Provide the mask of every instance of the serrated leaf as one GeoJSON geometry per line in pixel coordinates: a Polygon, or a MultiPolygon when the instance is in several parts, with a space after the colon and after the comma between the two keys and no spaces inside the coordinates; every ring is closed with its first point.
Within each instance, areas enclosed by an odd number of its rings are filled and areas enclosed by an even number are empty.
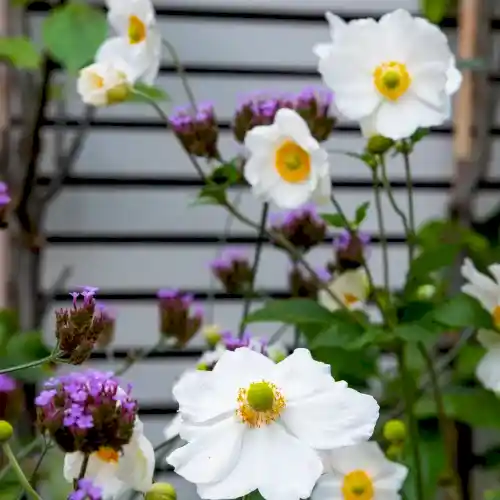
{"type": "Polygon", "coordinates": [[[438,306],[432,314],[433,320],[447,327],[456,328],[474,327],[478,329],[482,328],[491,330],[495,330],[491,315],[485,310],[477,300],[463,293],[460,293],[438,306]]]}
{"type": "Polygon", "coordinates": [[[335,317],[331,312],[324,308],[315,301],[308,299],[300,299],[275,300],[267,302],[262,308],[251,313],[247,317],[245,323],[262,322],[279,322],[296,325],[318,323],[328,325],[335,317]]]}
{"type": "Polygon", "coordinates": [[[321,218],[330,226],[340,228],[345,228],[345,222],[343,217],[339,214],[329,214],[323,213],[325,214],[320,214],[321,218]]]}
{"type": "Polygon", "coordinates": [[[368,201],[367,201],[358,206],[355,213],[355,222],[356,226],[359,226],[365,219],[367,215],[368,210],[370,206],[370,202],[368,201]]]}
{"type": "Polygon", "coordinates": [[[142,102],[142,103],[150,101],[166,101],[170,100],[168,94],[162,89],[158,87],[154,86],[147,85],[140,82],[136,82],[133,87],[133,92],[131,92],[126,100],[128,102],[142,102]]]}
{"type": "Polygon", "coordinates": [[[55,8],[44,20],[42,27],[42,38],[45,46],[53,58],[71,72],[76,72],[85,65],[91,63],[99,47],[106,38],[108,30],[106,18],[103,12],[84,3],[69,3],[55,8]]]}
{"type": "Polygon", "coordinates": [[[11,64],[20,69],[38,69],[41,61],[41,56],[38,49],[28,37],[21,36],[17,37],[0,37],[0,58],[8,60],[11,64]]]}

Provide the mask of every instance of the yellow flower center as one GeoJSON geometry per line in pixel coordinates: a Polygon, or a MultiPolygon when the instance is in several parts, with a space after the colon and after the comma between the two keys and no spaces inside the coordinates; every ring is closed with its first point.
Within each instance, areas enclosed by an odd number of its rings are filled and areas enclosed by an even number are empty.
{"type": "Polygon", "coordinates": [[[286,141],[276,150],[275,157],[275,163],[276,169],[281,178],[287,182],[292,183],[297,183],[305,181],[309,177],[311,169],[311,162],[309,153],[302,149],[299,145],[292,141],[286,141]]]}
{"type": "Polygon", "coordinates": [[[344,500],[373,500],[374,496],[374,490],[372,481],[365,471],[359,470],[355,470],[345,475],[343,483],[342,490],[344,500]]]}
{"type": "Polygon", "coordinates": [[[109,463],[117,463],[119,460],[119,454],[117,451],[110,447],[100,447],[98,451],[96,453],[98,458],[103,461],[109,463]]]}
{"type": "Polygon", "coordinates": [[[98,73],[89,73],[89,78],[91,86],[95,88],[95,89],[99,89],[104,87],[104,78],[97,74],[98,73]]]}
{"type": "Polygon", "coordinates": [[[133,45],[144,41],[146,37],[147,32],[145,24],[135,15],[131,15],[129,18],[128,29],[128,33],[129,43],[133,45]]]}
{"type": "Polygon", "coordinates": [[[498,328],[500,328],[500,305],[495,307],[492,313],[494,325],[498,328]]]}
{"type": "Polygon", "coordinates": [[[237,395],[238,408],[236,412],[241,421],[252,428],[268,425],[278,419],[286,404],[284,397],[274,384],[266,381],[257,382],[251,383],[248,388],[240,388],[237,395]]]}
{"type": "Polygon", "coordinates": [[[384,97],[390,100],[395,101],[405,94],[411,83],[411,78],[405,64],[392,61],[380,65],[376,68],[373,74],[374,82],[377,89],[384,97]]]}
{"type": "Polygon", "coordinates": [[[348,306],[350,306],[358,302],[360,300],[354,294],[348,293],[344,293],[343,295],[345,304],[348,306]]]}

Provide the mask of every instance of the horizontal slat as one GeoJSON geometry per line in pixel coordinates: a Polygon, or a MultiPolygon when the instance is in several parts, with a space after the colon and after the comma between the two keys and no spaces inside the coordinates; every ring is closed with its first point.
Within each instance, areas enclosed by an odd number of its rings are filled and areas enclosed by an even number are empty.
{"type": "MultiPolygon", "coordinates": [[[[42,286],[45,290],[51,287],[64,267],[68,266],[72,268],[72,274],[64,286],[69,290],[84,285],[115,289],[144,289],[148,290],[160,288],[211,288],[211,273],[208,266],[210,261],[215,258],[220,247],[214,246],[194,247],[190,245],[160,248],[145,246],[120,247],[70,246],[60,245],[46,248],[44,269],[42,275],[42,286]]],[[[286,289],[289,260],[285,253],[271,247],[263,248],[256,284],[257,289],[286,289]]],[[[400,288],[403,282],[403,274],[406,270],[407,253],[404,247],[397,245],[389,249],[392,274],[390,283],[393,288],[400,288]]],[[[307,260],[315,267],[324,267],[327,261],[333,258],[332,245],[323,245],[312,250],[307,256],[307,260]]],[[[374,278],[378,284],[381,280],[381,250],[379,245],[373,245],[370,260],[374,278]]],[[[251,261],[253,246],[241,246],[242,251],[247,250],[251,261]]],[[[217,284],[216,289],[222,288],[217,284]]]]}
{"type": "MultiPolygon", "coordinates": [[[[91,130],[80,155],[73,170],[73,175],[108,176],[160,176],[185,177],[197,175],[181,147],[173,134],[158,130],[140,130],[136,131],[112,129],[105,130],[91,130]]],[[[453,150],[451,137],[431,135],[417,146],[412,156],[413,175],[415,179],[445,179],[451,177],[453,170],[453,150]]],[[[332,153],[330,159],[331,169],[334,179],[371,179],[371,172],[357,159],[343,155],[332,153]]],[[[44,152],[42,157],[41,172],[48,175],[53,173],[57,142],[61,140],[60,135],[52,130],[44,130],[44,152]]],[[[327,150],[341,150],[359,152],[363,150],[366,141],[357,134],[347,135],[334,135],[324,144],[327,150]]],[[[232,158],[241,150],[229,131],[221,131],[219,141],[219,146],[224,158],[232,158]]],[[[388,158],[387,166],[390,179],[402,180],[405,176],[401,158],[388,158]]],[[[491,179],[500,177],[500,161],[493,161],[488,175],[491,179]]],[[[492,142],[492,158],[500,158],[500,138],[494,138],[492,142]]],[[[74,131],[63,134],[63,141],[67,144],[74,138],[74,131]]]]}
{"type": "MultiPolygon", "coordinates": [[[[131,233],[152,232],[210,233],[223,231],[226,225],[228,216],[223,208],[216,206],[190,206],[199,190],[193,188],[180,190],[137,188],[120,189],[104,188],[97,190],[89,188],[66,188],[51,206],[48,212],[47,231],[51,233],[64,232],[82,232],[111,234],[115,231],[131,233]]],[[[439,217],[446,212],[447,194],[444,190],[426,190],[415,193],[416,218],[419,225],[430,218],[439,217]]],[[[348,215],[352,216],[357,206],[364,201],[373,201],[372,189],[344,190],[337,191],[337,198],[348,215]]],[[[240,210],[255,221],[259,219],[262,204],[246,189],[241,196],[240,210]]],[[[387,199],[384,196],[383,205],[386,221],[386,231],[390,234],[403,233],[403,228],[400,220],[393,212],[387,199]]],[[[482,194],[478,203],[479,215],[494,206],[497,195],[493,193],[482,194]]],[[[363,227],[368,232],[378,233],[378,227],[373,203],[363,227]]],[[[397,189],[394,194],[399,205],[404,209],[407,205],[405,189],[397,189]]],[[[248,228],[239,222],[235,222],[231,227],[231,234],[248,234],[248,228]]],[[[328,205],[323,211],[331,211],[328,205]]]]}

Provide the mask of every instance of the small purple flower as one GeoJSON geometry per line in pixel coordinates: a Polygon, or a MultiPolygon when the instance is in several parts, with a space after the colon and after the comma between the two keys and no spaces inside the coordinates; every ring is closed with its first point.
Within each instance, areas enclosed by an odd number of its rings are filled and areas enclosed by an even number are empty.
{"type": "Polygon", "coordinates": [[[4,182],[0,182],[0,208],[3,208],[11,202],[11,197],[8,190],[8,186],[4,182]]]}
{"type": "Polygon", "coordinates": [[[225,346],[227,350],[233,351],[239,348],[243,347],[247,347],[260,353],[267,355],[267,341],[261,339],[253,338],[249,332],[245,331],[240,339],[229,331],[226,331],[222,333],[221,343],[225,346]]]}
{"type": "MultiPolygon", "coordinates": [[[[344,251],[348,249],[349,246],[352,242],[352,235],[350,231],[344,228],[336,237],[333,243],[336,250],[340,250],[344,251]]],[[[371,242],[371,238],[370,234],[362,231],[356,232],[356,236],[363,247],[367,247],[371,242]]]]}
{"type": "Polygon", "coordinates": [[[344,229],[337,236],[334,240],[333,245],[336,252],[337,262],[337,266],[340,271],[344,271],[350,269],[355,269],[363,265],[364,262],[369,258],[370,250],[370,243],[371,239],[369,234],[362,231],[358,231],[354,233],[344,229]]]}
{"type": "Polygon", "coordinates": [[[94,485],[90,479],[80,479],[78,482],[78,489],[68,495],[68,500],[102,500],[102,489],[94,485]]]}
{"type": "Polygon", "coordinates": [[[17,385],[16,386],[16,381],[11,377],[5,374],[0,374],[0,392],[11,392],[16,389],[17,385]]]}

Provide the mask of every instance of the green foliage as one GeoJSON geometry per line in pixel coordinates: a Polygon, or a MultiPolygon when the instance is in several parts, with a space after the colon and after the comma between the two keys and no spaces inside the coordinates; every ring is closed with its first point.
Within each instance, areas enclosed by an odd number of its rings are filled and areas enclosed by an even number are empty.
{"type": "Polygon", "coordinates": [[[467,345],[461,348],[454,363],[453,372],[454,380],[467,382],[474,379],[476,368],[481,359],[486,354],[486,350],[483,346],[477,345],[467,345]]]}
{"type": "Polygon", "coordinates": [[[481,306],[477,300],[463,293],[459,293],[448,300],[438,305],[432,314],[433,319],[445,327],[454,328],[458,328],[473,327],[495,330],[491,315],[481,306]]]}
{"type": "Polygon", "coordinates": [[[433,23],[438,24],[442,21],[449,11],[451,3],[451,0],[421,0],[421,9],[425,17],[426,17],[433,23]]]}
{"type": "Polygon", "coordinates": [[[45,47],[54,59],[70,72],[75,72],[92,61],[98,48],[105,39],[108,31],[106,18],[103,12],[84,3],[71,2],[54,8],[44,21],[42,27],[42,36],[45,47]]]}
{"type": "Polygon", "coordinates": [[[435,340],[442,331],[442,327],[434,321],[433,317],[434,303],[423,301],[413,301],[398,309],[399,324],[394,328],[394,334],[401,339],[408,342],[422,342],[427,343],[435,340]]]}
{"type": "Polygon", "coordinates": [[[227,201],[227,189],[239,183],[242,178],[241,173],[237,166],[236,160],[223,164],[215,168],[207,180],[207,184],[201,189],[196,200],[194,201],[193,205],[224,205],[227,201]]]}
{"type": "Polygon", "coordinates": [[[343,217],[339,214],[330,214],[322,213],[324,214],[320,214],[321,218],[330,226],[338,228],[344,228],[345,226],[345,222],[343,217]]]}
{"type": "Polygon", "coordinates": [[[370,206],[370,202],[364,202],[357,207],[355,213],[353,221],[346,221],[343,216],[339,213],[334,214],[330,214],[326,213],[320,214],[321,218],[330,226],[338,228],[345,228],[347,227],[358,228],[365,219],[367,215],[368,210],[370,206]]]}
{"type": "Polygon", "coordinates": [[[160,88],[155,86],[151,86],[140,82],[134,83],[133,90],[125,101],[130,102],[147,103],[151,101],[166,101],[170,100],[169,96],[164,90],[160,88]]]}
{"type": "Polygon", "coordinates": [[[8,60],[11,64],[17,68],[31,70],[39,68],[41,60],[40,52],[29,38],[22,36],[16,37],[0,37],[0,58],[8,60]]]}
{"type": "Polygon", "coordinates": [[[358,206],[355,212],[355,217],[354,221],[356,227],[359,227],[366,217],[370,206],[370,201],[369,203],[368,201],[363,203],[358,206]]]}

